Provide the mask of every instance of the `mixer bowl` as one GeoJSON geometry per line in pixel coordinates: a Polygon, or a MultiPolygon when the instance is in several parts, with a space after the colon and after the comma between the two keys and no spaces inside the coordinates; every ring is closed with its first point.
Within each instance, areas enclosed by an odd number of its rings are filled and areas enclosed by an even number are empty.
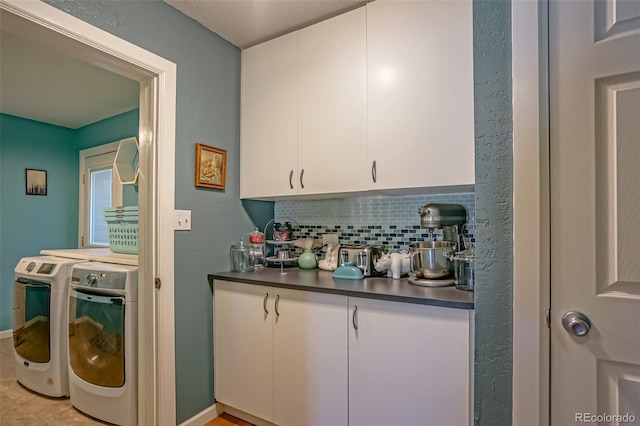
{"type": "Polygon", "coordinates": [[[453,264],[450,259],[456,249],[456,243],[448,241],[428,241],[424,242],[411,244],[409,247],[411,257],[410,262],[411,271],[415,274],[417,278],[432,279],[445,278],[451,276],[453,272],[453,264]]]}

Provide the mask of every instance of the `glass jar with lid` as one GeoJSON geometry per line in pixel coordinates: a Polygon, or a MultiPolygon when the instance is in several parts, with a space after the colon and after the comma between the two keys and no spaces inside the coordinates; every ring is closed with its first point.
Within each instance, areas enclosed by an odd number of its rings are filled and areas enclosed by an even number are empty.
{"type": "Polygon", "coordinates": [[[254,271],[254,254],[252,250],[251,246],[244,243],[244,239],[241,239],[239,243],[231,245],[230,252],[231,272],[250,272],[254,271]]]}

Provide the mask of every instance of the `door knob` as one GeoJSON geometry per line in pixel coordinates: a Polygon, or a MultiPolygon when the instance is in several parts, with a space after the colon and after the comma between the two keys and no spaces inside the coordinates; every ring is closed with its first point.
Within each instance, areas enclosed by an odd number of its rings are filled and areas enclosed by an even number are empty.
{"type": "Polygon", "coordinates": [[[563,326],[567,332],[576,336],[584,336],[588,334],[591,328],[591,323],[587,316],[580,312],[574,311],[569,311],[563,315],[562,320],[563,326]]]}

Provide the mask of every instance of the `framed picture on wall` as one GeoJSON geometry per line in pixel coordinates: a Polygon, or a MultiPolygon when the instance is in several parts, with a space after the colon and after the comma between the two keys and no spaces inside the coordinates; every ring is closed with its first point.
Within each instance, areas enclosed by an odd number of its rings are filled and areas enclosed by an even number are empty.
{"type": "Polygon", "coordinates": [[[217,189],[225,189],[226,173],[226,150],[196,143],[195,185],[197,187],[201,187],[217,189]]]}
{"type": "Polygon", "coordinates": [[[47,171],[43,170],[30,169],[26,169],[26,195],[36,195],[47,196],[47,171]]]}

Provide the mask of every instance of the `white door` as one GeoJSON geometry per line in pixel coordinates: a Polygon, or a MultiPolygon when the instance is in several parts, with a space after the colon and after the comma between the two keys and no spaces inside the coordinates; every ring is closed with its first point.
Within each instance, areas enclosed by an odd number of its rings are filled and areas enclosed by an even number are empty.
{"type": "Polygon", "coordinates": [[[348,376],[347,343],[347,296],[280,289],[275,289],[277,308],[275,312],[274,343],[274,423],[283,426],[314,425],[319,426],[346,426],[348,422],[348,401],[347,380],[348,376]]]}
{"type": "Polygon", "coordinates": [[[587,422],[622,424],[626,418],[606,417],[627,414],[640,421],[640,0],[568,1],[550,1],[549,19],[550,73],[550,163],[551,199],[551,425],[563,425],[587,422]],[[563,328],[562,317],[570,311],[580,312],[590,320],[591,330],[578,318],[568,324],[569,332],[563,328]]]}

